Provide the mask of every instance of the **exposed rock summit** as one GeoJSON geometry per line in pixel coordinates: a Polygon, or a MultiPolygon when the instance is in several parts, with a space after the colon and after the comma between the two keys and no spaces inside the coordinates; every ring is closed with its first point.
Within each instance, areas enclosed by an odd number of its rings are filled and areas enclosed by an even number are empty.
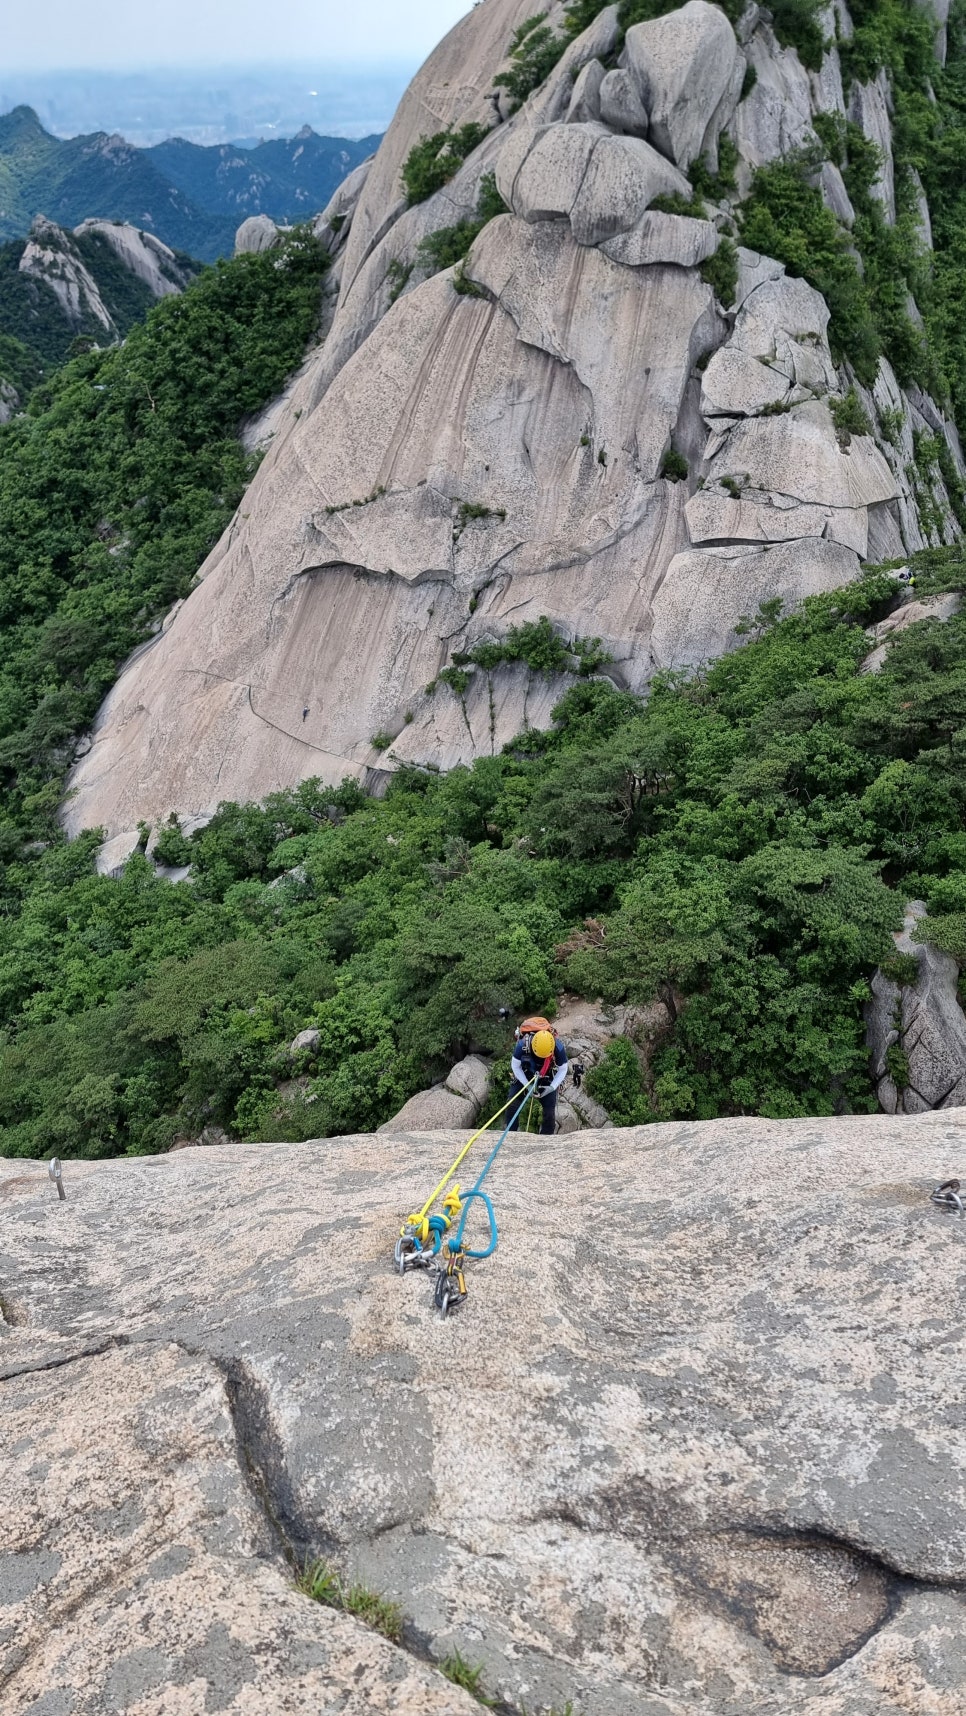
{"type": "Polygon", "coordinates": [[[41,1163],[5,1164],[0,1369],[5,1454],[0,1466],[0,1679],[12,1716],[72,1711],[399,1712],[452,1716],[478,1708],[432,1667],[457,1649],[509,1711],[573,1708],[584,1716],[954,1716],[966,1709],[966,1463],[959,1381],[965,1356],[958,1315],[966,1223],[929,1202],[932,1186],[963,1169],[966,1110],[925,1115],[786,1122],[740,1120],[514,1140],[490,1176],[501,1236],[495,1256],[471,1269],[466,1309],[441,1323],[425,1275],[394,1276],[390,1254],[399,1219],[424,1197],[466,1133],[395,1134],[300,1145],[234,1146],[63,1168],[68,1197],[60,1204],[41,1163]],[[317,1553],[404,1608],[402,1647],[293,1591],[293,1566],[317,1553]]]}
{"type": "MultiPolygon", "coordinates": [[[[207,815],[222,798],[251,799],[310,775],[375,784],[401,762],[447,767],[498,748],[523,727],[544,725],[567,680],[547,681],[517,664],[474,674],[462,694],[439,679],[454,654],[545,614],[562,633],[601,637],[614,682],[641,691],[657,669],[690,666],[735,644],[738,618],[776,595],[787,605],[853,578],[862,560],[902,556],[925,542],[910,481],[914,432],[942,433],[954,466],[962,468],[956,432],[918,388],[903,392],[884,359],[873,390],[855,389],[871,432],[841,436],[829,404],[855,384],[828,347],[828,305],[774,259],[732,245],[734,197],[687,214],[688,169],[700,157],[712,171],[726,135],[742,194],[755,167],[812,138],[816,115],[847,112],[836,47],[811,74],[775,37],[765,12],[750,8],[737,34],[720,9],[701,0],[629,30],[621,48],[616,7],[602,11],[517,112],[497,125],[490,95],[527,0],[483,0],[446,38],[413,81],[376,156],[318,222],[336,256],[322,321],[327,337],[252,440],[270,450],[230,529],[203,566],[198,588],[119,678],[72,778],[66,825],[133,831],[141,819],[207,815]],[[442,189],[410,208],[400,173],[413,145],[428,134],[473,123],[491,128],[442,189]],[[460,266],[432,275],[422,240],[472,218],[491,173],[510,211],[488,222],[460,266]],[[719,251],[737,276],[733,298],[721,283],[719,251]]],[[[882,144],[888,87],[852,83],[848,114],[882,144]]],[[[851,216],[838,170],[822,175],[821,191],[840,220],[851,216]]],[[[957,530],[937,477],[933,513],[957,530]]],[[[885,147],[879,193],[890,211],[885,147]]]]}

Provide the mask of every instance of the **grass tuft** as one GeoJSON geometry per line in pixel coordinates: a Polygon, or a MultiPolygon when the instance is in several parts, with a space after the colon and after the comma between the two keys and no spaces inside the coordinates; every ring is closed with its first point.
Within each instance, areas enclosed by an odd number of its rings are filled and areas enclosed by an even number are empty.
{"type": "Polygon", "coordinates": [[[402,1636],[403,1615],[399,1604],[372,1591],[360,1583],[345,1585],[337,1572],[325,1561],[308,1562],[296,1582],[296,1588],[310,1599],[353,1616],[394,1643],[399,1643],[402,1636]]]}
{"type": "Polygon", "coordinates": [[[472,1666],[465,1660],[458,1649],[450,1653],[439,1662],[438,1666],[441,1673],[452,1683],[467,1691],[485,1708],[492,1709],[496,1708],[496,1700],[488,1695],[482,1684],[483,1664],[472,1666]]]}

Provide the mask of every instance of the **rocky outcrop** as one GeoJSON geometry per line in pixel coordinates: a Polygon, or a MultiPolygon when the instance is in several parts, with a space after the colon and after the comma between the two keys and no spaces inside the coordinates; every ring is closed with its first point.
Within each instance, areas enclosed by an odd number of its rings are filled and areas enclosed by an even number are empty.
{"type": "Polygon", "coordinates": [[[625,38],[627,67],[649,121],[649,135],[657,148],[684,170],[700,157],[716,168],[718,139],[724,127],[733,118],[747,65],[732,29],[721,9],[702,0],[690,0],[680,9],[632,27],[625,38]]]}
{"type": "Polygon", "coordinates": [[[53,222],[37,215],[32,224],[30,234],[19,261],[18,272],[27,278],[39,281],[53,293],[63,315],[70,325],[78,329],[90,324],[96,325],[103,336],[113,337],[115,326],[95,280],[70,242],[69,235],[53,222]]]}
{"type": "Polygon", "coordinates": [[[248,216],[240,225],[235,235],[234,254],[258,254],[275,247],[280,243],[284,230],[270,216],[263,214],[248,216]]]}
{"type": "Polygon", "coordinates": [[[42,216],[36,216],[18,262],[18,274],[29,287],[32,314],[48,324],[60,321],[71,333],[87,335],[103,346],[123,336],[132,322],[132,287],[145,308],[155,300],[183,291],[195,270],[159,239],[124,222],[89,219],[70,232],[42,216]],[[129,279],[119,285],[117,263],[129,279]]]}
{"type": "MultiPolygon", "coordinates": [[[[886,362],[868,391],[831,357],[827,304],[774,259],[740,248],[733,260],[734,197],[687,214],[688,169],[700,156],[712,168],[725,133],[737,149],[739,192],[756,166],[810,138],[817,113],[846,113],[837,49],[812,74],[775,38],[765,13],[749,8],[737,34],[720,9],[700,0],[630,29],[621,48],[617,8],[605,8],[513,116],[490,98],[513,31],[530,14],[527,2],[484,0],[447,37],[414,80],[377,155],[319,220],[335,256],[324,344],[245,440],[268,453],[235,522],[204,565],[197,590],[118,680],[72,779],[67,827],[103,824],[113,836],[150,819],[208,814],[221,798],[254,798],[310,775],[375,783],[400,762],[445,767],[497,750],[523,727],[544,725],[567,680],[544,681],[518,665],[476,674],[461,693],[439,681],[453,654],[544,615],[562,632],[601,637],[614,683],[641,691],[657,668],[689,666],[736,644],[735,624],[763,600],[795,601],[851,579],[865,557],[895,557],[925,544],[917,503],[913,434],[943,435],[954,468],[963,466],[956,434],[931,400],[899,385],[886,362]],[[419,138],[471,122],[490,129],[447,184],[423,202],[407,208],[400,169],[419,138]],[[457,268],[431,275],[424,239],[473,219],[491,173],[510,211],[489,221],[457,268]],[[871,433],[841,435],[830,406],[855,387],[871,433]],[[749,65],[758,79],[740,101],[749,65]],[[370,740],[394,735],[388,752],[370,740]]],[[[883,79],[851,89],[851,112],[877,138],[890,93],[883,79]]],[[[958,530],[938,468],[930,480],[929,526],[952,538],[958,530]]],[[[852,218],[840,173],[829,170],[819,184],[841,220],[852,218]]],[[[888,213],[887,166],[879,187],[888,213]]]]}
{"type": "Polygon", "coordinates": [[[880,671],[886,661],[891,642],[914,624],[924,620],[935,620],[941,623],[955,616],[961,608],[961,597],[954,592],[930,599],[911,599],[904,602],[884,619],[871,628],[867,634],[875,645],[860,665],[860,672],[871,673],[880,671]]]}
{"type": "Polygon", "coordinates": [[[192,276],[167,245],[150,232],[143,231],[125,222],[96,219],[87,219],[73,230],[76,237],[90,236],[102,240],[132,276],[146,285],[154,298],[159,299],[182,292],[192,276]]]}
{"type": "Polygon", "coordinates": [[[406,1102],[396,1115],[378,1129],[381,1134],[397,1135],[401,1132],[469,1128],[479,1118],[490,1088],[490,1066],[480,1056],[468,1055],[456,1064],[441,1084],[416,1094],[406,1102]]]}
{"type": "Polygon", "coordinates": [[[929,943],[914,940],[915,925],[927,914],[922,901],[909,902],[902,930],[893,937],[899,954],[917,962],[916,978],[899,984],[879,970],[872,980],[872,997],[866,1008],[867,1038],[876,1092],[881,1107],[885,1113],[917,1113],[932,1109],[960,1108],[966,1101],[966,1019],[958,999],[959,969],[956,960],[929,943]]]}
{"type": "Polygon", "coordinates": [[[62,1204],[40,1163],[8,1162],[0,1170],[4,1222],[0,1367],[5,1456],[0,1464],[0,1674],[10,1711],[223,1710],[233,1716],[313,1709],[457,1716],[478,1707],[433,1667],[457,1649],[508,1711],[578,1708],[589,1716],[913,1716],[960,1716],[966,1702],[966,1461],[954,1385],[965,1358],[957,1311],[966,1225],[929,1202],[932,1186],[963,1169],[964,1110],[917,1116],[682,1124],[511,1141],[489,1177],[501,1236],[495,1256],[468,1269],[469,1299],[457,1318],[437,1320],[426,1274],[395,1276],[390,1255],[400,1220],[426,1196],[463,1134],[182,1150],[167,1157],[65,1165],[62,1204]],[[403,1607],[401,1646],[294,1591],[295,1570],[314,1554],[403,1607]]]}

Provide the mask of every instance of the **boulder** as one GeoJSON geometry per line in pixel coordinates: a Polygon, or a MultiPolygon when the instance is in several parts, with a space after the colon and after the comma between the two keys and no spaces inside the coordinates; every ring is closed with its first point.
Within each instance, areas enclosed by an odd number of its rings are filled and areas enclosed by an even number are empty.
{"type": "Polygon", "coordinates": [[[379,1128],[380,1133],[413,1130],[461,1129],[473,1125],[480,1117],[480,1112],[489,1094],[490,1084],[490,1065],[479,1056],[468,1055],[454,1066],[442,1084],[414,1095],[392,1119],[379,1128]]]}
{"type": "Polygon", "coordinates": [[[649,117],[649,134],[656,147],[684,171],[700,156],[716,166],[718,137],[735,112],[746,64],[731,26],[721,10],[705,0],[689,0],[685,6],[659,17],[630,27],[625,40],[626,63],[643,108],[649,117]]]}
{"type": "Polygon", "coordinates": [[[475,1103],[477,1110],[481,1108],[489,1093],[491,1068],[489,1063],[476,1055],[467,1055],[451,1069],[444,1082],[447,1089],[475,1103]]]}
{"type": "Polygon", "coordinates": [[[915,926],[927,913],[923,901],[910,901],[907,907],[902,930],[893,936],[899,954],[916,957],[919,970],[914,982],[899,986],[878,970],[872,981],[872,997],[866,1008],[866,1039],[880,1105],[886,1113],[916,1113],[931,1109],[959,1108],[966,1099],[966,1018],[958,1002],[959,967],[954,959],[929,943],[914,939],[915,926]],[[907,1083],[897,1085],[887,1060],[888,1051],[896,1046],[907,1059],[907,1083]]]}
{"type": "Polygon", "coordinates": [[[736,285],[734,311],[738,311],[752,292],[765,283],[780,280],[786,275],[784,265],[775,259],[738,244],[736,251],[738,266],[738,280],[736,285]]]}
{"type": "Polygon", "coordinates": [[[17,391],[11,383],[5,380],[0,380],[0,425],[7,423],[16,415],[20,408],[20,400],[17,391]]]}
{"type": "MultiPolygon", "coordinates": [[[[561,124],[547,125],[536,131],[518,167],[513,172],[514,150],[503,149],[497,169],[497,182],[502,196],[514,213],[530,223],[569,215],[588,170],[596,145],[609,135],[604,127],[594,124],[561,124]]],[[[522,134],[520,147],[527,138],[522,134]]]]}
{"type": "Polygon", "coordinates": [[[95,867],[98,874],[117,879],[121,875],[128,860],[138,848],[141,837],[139,829],[123,831],[105,840],[98,848],[95,855],[95,867]]]}
{"type": "Polygon", "coordinates": [[[599,140],[591,155],[587,168],[569,212],[572,231],[578,244],[594,245],[636,226],[654,198],[660,195],[690,196],[690,185],[658,152],[640,138],[608,135],[599,140]]]}
{"type": "Polygon", "coordinates": [[[953,1384],[966,1358],[958,1311],[964,1224],[929,1203],[932,1187],[963,1168],[964,1111],[920,1115],[718,1121],[509,1139],[488,1179],[500,1235],[494,1256],[467,1267],[468,1300],[456,1319],[438,1320],[426,1274],[395,1275],[391,1249],[404,1216],[424,1199],[455,1152],[451,1133],[186,1149],[165,1157],[64,1164],[65,1203],[59,1202],[42,1163],[0,1164],[4,1233],[0,1533],[5,1699],[12,1711],[335,1711],[460,1716],[480,1707],[433,1666],[455,1651],[482,1670],[482,1689],[514,1711],[573,1707],[605,1716],[682,1716],[779,1710],[786,1716],[954,1716],[966,1706],[966,1455],[953,1384]],[[295,1591],[295,1571],[315,1556],[403,1610],[400,1645],[295,1591]]]}
{"type": "Polygon", "coordinates": [[[742,418],[729,432],[722,450],[709,460],[707,483],[729,481],[799,501],[828,507],[854,509],[893,498],[898,491],[894,475],[870,436],[853,436],[847,451],[839,447],[830,411],[823,401],[809,400],[786,412],[764,418],[756,417],[742,418]]]}
{"type": "MultiPolygon", "coordinates": [[[[544,82],[528,97],[519,113],[510,117],[509,128],[518,123],[531,127],[566,120],[573,92],[583,67],[594,60],[601,62],[612,54],[620,32],[618,6],[613,4],[604,8],[581,34],[569,42],[544,82]]],[[[559,36],[568,22],[562,0],[556,0],[556,4],[546,16],[547,26],[559,36]]]]}
{"type": "Polygon", "coordinates": [[[315,1050],[320,1040],[321,1032],[316,1028],[309,1027],[299,1032],[289,1045],[289,1053],[294,1056],[304,1052],[311,1052],[315,1050]]]}
{"type": "Polygon", "coordinates": [[[779,358],[781,345],[788,340],[812,342],[827,351],[828,308],[821,294],[802,279],[773,272],[780,265],[772,264],[764,269],[765,277],[749,287],[742,296],[738,309],[731,344],[737,349],[769,363],[779,358]]]}
{"type": "Polygon", "coordinates": [[[578,123],[599,122],[601,118],[600,99],[601,85],[605,77],[604,67],[595,58],[583,66],[573,85],[573,92],[565,117],[567,123],[578,123]]]}
{"type": "Polygon", "coordinates": [[[730,342],[713,354],[701,379],[701,409],[706,418],[756,415],[766,407],[784,403],[788,398],[792,384],[788,376],[765,359],[754,356],[730,342]]]}
{"type": "Polygon", "coordinates": [[[268,215],[258,214],[246,218],[237,229],[235,237],[235,255],[256,253],[260,253],[275,247],[279,242],[284,229],[278,226],[268,215]]]}
{"type": "Polygon", "coordinates": [[[588,124],[557,124],[515,136],[500,154],[496,181],[511,209],[529,223],[568,216],[576,242],[590,246],[636,225],[654,197],[664,194],[690,195],[690,184],[641,138],[615,136],[602,125],[588,124]]]}
{"type": "Polygon", "coordinates": [[[581,1118],[570,1102],[569,1096],[558,1096],[556,1108],[556,1132],[560,1134],[567,1134],[580,1131],[583,1125],[581,1118]]]}
{"type": "Polygon", "coordinates": [[[614,261],[630,267],[648,266],[660,263],[683,267],[696,267],[714,253],[718,244],[718,234],[713,222],[648,209],[635,227],[604,240],[600,245],[601,250],[614,261]]]}
{"type": "Polygon", "coordinates": [[[746,489],[737,497],[723,490],[705,487],[690,497],[685,509],[690,538],[694,546],[716,544],[782,542],[808,538],[823,538],[842,544],[864,559],[867,547],[867,510],[863,507],[830,508],[820,504],[801,504],[783,495],[746,489]]]}
{"type": "Polygon", "coordinates": [[[407,1101],[394,1117],[378,1129],[381,1134],[448,1130],[459,1131],[472,1126],[476,1118],[476,1103],[471,1099],[437,1085],[431,1089],[419,1092],[407,1101]]]}
{"type": "Polygon", "coordinates": [[[648,134],[648,115],[638,93],[637,87],[629,72],[622,68],[615,68],[607,72],[600,85],[598,93],[598,116],[615,131],[643,138],[648,134]]]}

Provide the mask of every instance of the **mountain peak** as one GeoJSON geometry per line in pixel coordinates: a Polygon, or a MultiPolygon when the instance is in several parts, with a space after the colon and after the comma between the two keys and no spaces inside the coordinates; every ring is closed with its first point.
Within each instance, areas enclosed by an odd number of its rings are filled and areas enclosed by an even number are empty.
{"type": "Polygon", "coordinates": [[[4,114],[0,114],[0,146],[20,142],[29,137],[48,136],[35,110],[27,104],[20,104],[4,114]]]}

